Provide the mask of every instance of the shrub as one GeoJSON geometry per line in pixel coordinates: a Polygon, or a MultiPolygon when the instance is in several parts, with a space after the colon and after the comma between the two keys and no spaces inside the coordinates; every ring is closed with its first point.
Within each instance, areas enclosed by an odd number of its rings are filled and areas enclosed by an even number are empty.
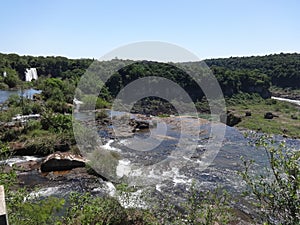
{"type": "Polygon", "coordinates": [[[60,199],[55,197],[48,197],[44,199],[39,199],[35,198],[31,199],[26,198],[28,195],[28,193],[24,191],[16,191],[11,197],[8,202],[9,219],[9,223],[13,225],[15,224],[22,225],[43,225],[54,224],[58,221],[59,217],[55,216],[56,212],[60,211],[64,205],[64,199],[60,199]]]}
{"type": "Polygon", "coordinates": [[[100,120],[108,117],[108,115],[107,111],[106,111],[102,109],[103,110],[101,110],[97,112],[96,113],[96,119],[100,119],[100,120]]]}
{"type": "Polygon", "coordinates": [[[61,133],[65,131],[71,131],[72,129],[72,117],[71,115],[55,114],[48,112],[49,113],[45,113],[41,119],[41,124],[43,129],[52,131],[56,133],[61,133]]]}
{"type": "Polygon", "coordinates": [[[10,122],[15,115],[20,114],[21,114],[22,110],[20,107],[11,107],[5,111],[0,111],[0,121],[3,122],[10,122]]]}
{"type": "Polygon", "coordinates": [[[101,98],[98,97],[96,103],[96,109],[107,108],[110,106],[110,103],[101,98]]]}
{"type": "Polygon", "coordinates": [[[50,109],[54,112],[61,113],[71,113],[72,111],[72,107],[68,106],[64,101],[56,101],[51,99],[51,100],[46,101],[46,108],[50,109]]]}
{"type": "Polygon", "coordinates": [[[9,96],[7,100],[7,102],[8,106],[12,106],[17,107],[21,105],[21,97],[17,94],[13,94],[9,96]]]}
{"type": "Polygon", "coordinates": [[[185,196],[186,200],[177,204],[168,198],[164,199],[162,203],[158,204],[156,203],[155,207],[151,211],[160,222],[160,224],[180,224],[185,225],[191,224],[204,225],[225,224],[229,223],[229,222],[232,217],[230,210],[227,192],[223,191],[219,188],[209,191],[201,191],[197,189],[194,182],[191,187],[185,196]]]}
{"type": "Polygon", "coordinates": [[[88,193],[84,194],[72,193],[69,198],[70,205],[67,214],[63,220],[60,224],[65,225],[79,225],[102,224],[110,224],[119,225],[126,224],[126,220],[127,216],[125,209],[121,207],[119,203],[115,199],[107,197],[99,198],[101,197],[93,197],[88,193]]]}
{"type": "Polygon", "coordinates": [[[272,139],[265,136],[257,137],[259,136],[254,136],[256,140],[254,143],[256,147],[265,151],[268,158],[268,165],[262,170],[260,170],[259,174],[254,175],[250,172],[254,164],[254,160],[244,160],[244,171],[240,173],[242,177],[248,185],[248,189],[247,194],[252,194],[257,199],[258,203],[257,202],[258,209],[262,216],[262,220],[264,220],[269,224],[284,224],[291,225],[300,223],[300,167],[299,163],[300,157],[300,152],[291,149],[287,149],[284,142],[278,144],[272,139]]]}
{"type": "MultiPolygon", "coordinates": [[[[16,225],[41,225],[54,224],[58,218],[54,215],[57,211],[61,210],[64,204],[64,200],[53,197],[49,197],[42,199],[35,197],[29,197],[29,193],[24,188],[20,188],[16,189],[18,183],[16,170],[13,168],[8,171],[3,170],[4,164],[0,164],[0,185],[4,185],[5,189],[6,202],[7,206],[9,224],[16,225]]],[[[10,151],[6,144],[0,143],[0,148],[1,156],[3,156],[6,158],[10,156],[6,154],[4,155],[2,154],[10,151]]]]}

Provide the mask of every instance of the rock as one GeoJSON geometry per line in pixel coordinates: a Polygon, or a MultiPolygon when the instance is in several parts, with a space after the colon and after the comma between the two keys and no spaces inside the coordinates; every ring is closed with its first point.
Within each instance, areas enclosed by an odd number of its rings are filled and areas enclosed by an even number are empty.
{"type": "MultiPolygon", "coordinates": [[[[12,142],[9,144],[12,155],[19,156],[46,156],[54,152],[55,151],[66,152],[70,150],[70,145],[67,143],[62,142],[64,141],[59,141],[55,143],[50,147],[49,146],[47,147],[44,142],[46,142],[46,137],[42,139],[32,140],[31,140],[24,142],[12,142]]],[[[53,140],[49,139],[49,143],[50,141],[54,142],[53,140]]]]}
{"type": "Polygon", "coordinates": [[[245,114],[246,117],[248,117],[252,115],[251,112],[252,111],[246,111],[245,114]]]}
{"type": "Polygon", "coordinates": [[[298,117],[295,115],[291,115],[291,119],[296,120],[298,120],[298,117]]]}
{"type": "Polygon", "coordinates": [[[82,157],[78,155],[73,154],[69,152],[63,152],[65,153],[59,152],[57,152],[50,155],[42,162],[41,167],[40,167],[42,172],[61,171],[69,170],[80,167],[85,167],[86,163],[86,160],[82,157]]]}
{"type": "Polygon", "coordinates": [[[129,123],[129,125],[133,127],[133,129],[134,127],[133,132],[140,130],[143,130],[151,128],[150,127],[150,125],[148,121],[142,120],[131,119],[129,123]]]}
{"type": "Polygon", "coordinates": [[[59,181],[76,180],[80,179],[97,179],[99,176],[92,175],[88,173],[87,168],[79,167],[71,170],[63,171],[53,171],[45,173],[42,174],[49,180],[55,181],[59,181]]]}
{"type": "Polygon", "coordinates": [[[233,111],[227,111],[227,113],[220,116],[220,120],[222,123],[226,123],[226,125],[230,126],[234,126],[242,121],[242,117],[240,115],[236,115],[233,111]]]}
{"type": "Polygon", "coordinates": [[[271,92],[268,90],[269,89],[261,85],[256,85],[254,86],[248,86],[244,91],[244,92],[253,93],[258,93],[262,98],[266,99],[271,97],[271,92]]]}
{"type": "Polygon", "coordinates": [[[264,118],[267,119],[273,119],[274,117],[273,113],[271,112],[267,112],[266,114],[265,112],[264,118]]]}
{"type": "Polygon", "coordinates": [[[37,94],[33,94],[33,96],[32,96],[34,101],[42,101],[42,95],[40,94],[35,93],[37,94]]]}
{"type": "Polygon", "coordinates": [[[136,119],[134,128],[137,129],[141,130],[145,129],[149,129],[149,122],[145,121],[141,121],[137,120],[136,119]]]}
{"type": "Polygon", "coordinates": [[[34,170],[38,170],[40,165],[40,163],[36,161],[30,161],[32,160],[25,162],[21,163],[17,163],[16,166],[17,170],[25,172],[28,172],[34,170]]]}

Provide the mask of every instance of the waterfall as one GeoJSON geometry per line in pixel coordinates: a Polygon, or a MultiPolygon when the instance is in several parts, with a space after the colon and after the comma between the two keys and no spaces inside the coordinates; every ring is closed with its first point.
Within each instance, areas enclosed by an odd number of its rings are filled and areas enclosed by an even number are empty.
{"type": "Polygon", "coordinates": [[[7,77],[7,72],[5,70],[3,73],[3,77],[7,77]]]}
{"type": "Polygon", "coordinates": [[[37,71],[36,68],[29,68],[31,69],[26,69],[25,74],[25,81],[29,81],[29,82],[33,80],[33,79],[36,80],[38,79],[37,71]]]}

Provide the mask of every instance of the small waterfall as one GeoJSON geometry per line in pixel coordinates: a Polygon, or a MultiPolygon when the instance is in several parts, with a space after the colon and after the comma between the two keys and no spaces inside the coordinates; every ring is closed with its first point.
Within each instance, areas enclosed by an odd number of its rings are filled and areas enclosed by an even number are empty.
{"type": "Polygon", "coordinates": [[[29,82],[33,80],[33,79],[36,80],[38,79],[37,71],[36,68],[29,68],[31,69],[26,69],[25,76],[25,81],[29,81],[29,82]]]}
{"type": "Polygon", "coordinates": [[[3,73],[3,77],[7,77],[7,72],[5,70],[3,73]]]}

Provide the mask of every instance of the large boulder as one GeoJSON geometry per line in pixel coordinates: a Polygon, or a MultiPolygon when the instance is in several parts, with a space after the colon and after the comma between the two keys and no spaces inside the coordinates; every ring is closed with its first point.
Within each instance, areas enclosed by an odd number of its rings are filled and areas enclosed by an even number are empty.
{"type": "Polygon", "coordinates": [[[69,170],[80,167],[85,167],[86,163],[86,160],[82,157],[80,155],[76,155],[69,152],[56,152],[46,157],[46,159],[41,163],[41,167],[40,167],[42,172],[61,171],[69,170]]]}
{"type": "Polygon", "coordinates": [[[221,114],[220,119],[221,122],[227,124],[225,125],[231,126],[231,127],[236,125],[242,121],[242,116],[240,115],[235,114],[235,112],[233,111],[228,110],[226,114],[221,114]]]}

